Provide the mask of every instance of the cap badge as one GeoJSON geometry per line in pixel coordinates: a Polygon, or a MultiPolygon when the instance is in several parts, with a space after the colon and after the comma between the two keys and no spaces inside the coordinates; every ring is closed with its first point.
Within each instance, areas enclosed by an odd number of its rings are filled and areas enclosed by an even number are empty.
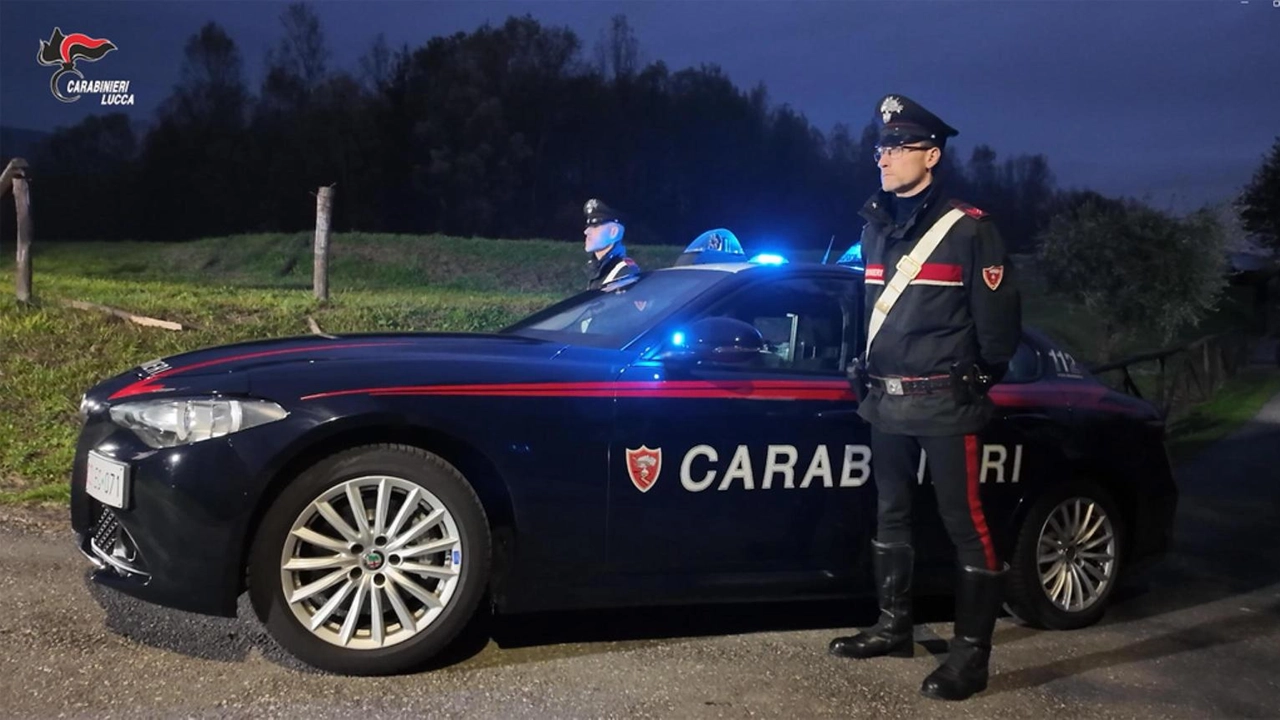
{"type": "Polygon", "coordinates": [[[904,107],[898,98],[889,95],[882,103],[880,110],[883,122],[888,123],[894,113],[899,113],[903,111],[904,107]]]}

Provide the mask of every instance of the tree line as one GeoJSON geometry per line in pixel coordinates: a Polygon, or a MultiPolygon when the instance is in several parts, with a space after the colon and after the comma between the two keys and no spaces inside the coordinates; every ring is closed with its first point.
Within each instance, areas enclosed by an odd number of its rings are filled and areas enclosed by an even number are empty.
{"type": "MultiPolygon", "coordinates": [[[[352,71],[333,67],[321,22],[308,5],[295,3],[282,12],[282,39],[267,55],[263,80],[254,91],[247,82],[242,52],[224,29],[211,21],[187,40],[180,79],[145,132],[138,132],[123,113],[95,116],[51,134],[30,159],[40,190],[33,193],[42,238],[174,240],[244,232],[309,230],[313,225],[315,188],[336,183],[333,229],[517,238],[579,238],[584,200],[596,196],[629,213],[628,237],[632,243],[684,243],[710,227],[727,226],[745,240],[767,237],[789,247],[825,247],[834,234],[841,249],[857,238],[861,202],[879,187],[875,161],[876,125],[839,124],[824,134],[791,106],[772,103],[764,85],[741,90],[714,64],[674,71],[661,62],[639,63],[639,43],[624,16],[618,16],[589,52],[576,33],[523,16],[394,50],[379,36],[352,71]]],[[[1043,154],[1000,158],[994,148],[981,144],[963,158],[949,148],[942,171],[960,194],[993,214],[1014,248],[1025,249],[1068,193],[1060,192],[1043,154]]]]}
{"type": "MultiPolygon", "coordinates": [[[[314,194],[320,186],[336,184],[332,230],[515,238],[580,239],[583,202],[596,196],[629,213],[628,243],[683,244],[712,227],[729,227],[749,249],[821,249],[834,237],[837,255],[859,236],[861,204],[879,187],[874,117],[861,127],[840,123],[824,134],[791,106],[772,103],[764,85],[741,90],[714,64],[674,71],[661,62],[641,64],[638,40],[624,17],[618,15],[589,52],[573,31],[521,17],[395,49],[377,37],[354,70],[332,67],[321,21],[306,4],[293,4],[281,14],[282,39],[267,55],[262,82],[250,90],[240,49],[223,28],[210,21],[187,40],[179,80],[143,133],[123,114],[94,116],[50,135],[31,156],[33,210],[40,239],[175,240],[253,232],[301,232],[314,228],[314,194]]],[[[1280,144],[1279,138],[1235,204],[1180,217],[1087,190],[1060,190],[1043,154],[1001,157],[991,145],[979,144],[963,157],[954,146],[944,153],[940,174],[958,195],[990,212],[1014,252],[1033,252],[1047,290],[1080,303],[1104,321],[1104,352],[1123,336],[1158,328],[1164,338],[1204,318],[1218,303],[1227,280],[1229,253],[1280,247],[1280,144]]],[[[5,203],[0,225],[6,244],[13,235],[12,203],[5,203]]]]}

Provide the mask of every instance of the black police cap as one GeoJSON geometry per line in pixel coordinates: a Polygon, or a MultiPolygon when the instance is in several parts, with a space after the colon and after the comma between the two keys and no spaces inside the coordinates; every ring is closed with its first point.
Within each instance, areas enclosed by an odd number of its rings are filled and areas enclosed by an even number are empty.
{"type": "Polygon", "coordinates": [[[593,198],[584,203],[583,210],[586,220],[587,226],[594,226],[610,222],[617,222],[621,223],[625,220],[623,214],[607,205],[603,201],[593,198]]]}
{"type": "Polygon", "coordinates": [[[958,131],[919,104],[902,95],[891,94],[881,98],[877,108],[882,124],[879,142],[881,146],[895,146],[915,142],[930,142],[940,147],[944,146],[947,138],[958,135],[958,131]]]}

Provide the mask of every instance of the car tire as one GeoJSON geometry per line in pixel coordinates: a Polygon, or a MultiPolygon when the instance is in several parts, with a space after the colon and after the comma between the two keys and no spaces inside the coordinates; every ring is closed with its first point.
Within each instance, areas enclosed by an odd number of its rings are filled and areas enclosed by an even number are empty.
{"type": "Polygon", "coordinates": [[[1112,497],[1102,486],[1089,480],[1077,479],[1052,489],[1040,496],[1023,519],[1015,546],[1007,589],[1007,607],[1012,614],[1033,627],[1057,630],[1077,629],[1097,623],[1105,613],[1126,561],[1126,529],[1124,519],[1112,497]],[[1083,591],[1090,590],[1089,582],[1095,584],[1087,599],[1083,591]]]}
{"type": "Polygon", "coordinates": [[[375,445],[345,450],[316,463],[293,480],[267,510],[254,539],[249,561],[249,593],[254,610],[275,640],[294,656],[315,668],[348,675],[386,675],[415,670],[446,648],[473,617],[484,597],[490,571],[491,540],[486,514],[474,490],[458,470],[438,456],[413,446],[375,445]],[[359,503],[364,508],[364,526],[351,510],[359,503]],[[374,614],[383,619],[375,629],[374,614]]]}

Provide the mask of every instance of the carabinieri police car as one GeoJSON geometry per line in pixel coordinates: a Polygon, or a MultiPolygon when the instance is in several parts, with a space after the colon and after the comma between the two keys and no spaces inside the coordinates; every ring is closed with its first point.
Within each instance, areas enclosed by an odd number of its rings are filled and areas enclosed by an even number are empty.
{"type": "MultiPolygon", "coordinates": [[[[566,299],[494,334],[412,333],[297,337],[217,347],[157,360],[103,382],[86,393],[72,479],[71,520],[98,583],[157,604],[233,617],[242,592],[278,642],[306,663],[343,674],[382,674],[411,670],[442,650],[485,603],[504,613],[606,606],[873,596],[869,551],[876,518],[868,432],[844,372],[860,349],[864,278],[855,268],[824,264],[739,262],[670,267],[566,299]]],[[[998,409],[969,482],[985,503],[993,537],[1012,566],[1007,607],[1029,624],[1059,630],[1098,621],[1123,576],[1167,550],[1177,495],[1163,443],[1163,422],[1153,407],[1093,380],[1066,351],[1029,329],[1004,381],[991,390],[998,409]]],[[[946,589],[955,554],[933,508],[927,457],[920,458],[916,549],[918,590],[946,589]]]]}

